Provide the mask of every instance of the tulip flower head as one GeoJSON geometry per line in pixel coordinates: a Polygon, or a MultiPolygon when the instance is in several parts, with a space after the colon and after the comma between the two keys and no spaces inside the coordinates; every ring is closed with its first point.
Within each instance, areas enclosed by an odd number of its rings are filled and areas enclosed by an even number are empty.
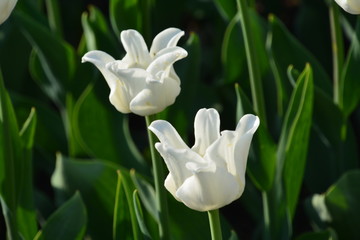
{"type": "Polygon", "coordinates": [[[214,210],[229,204],[240,197],[244,190],[246,165],[250,146],[253,135],[258,127],[260,122],[258,117],[250,114],[243,116],[236,127],[235,131],[222,131],[220,134],[220,120],[218,112],[214,109],[200,109],[196,115],[194,124],[195,136],[195,144],[191,149],[186,145],[172,125],[168,122],[163,120],[157,120],[151,123],[149,129],[157,136],[160,141],[154,145],[167,165],[169,172],[164,184],[166,188],[178,201],[182,202],[190,208],[199,211],[205,211],[214,210]]]}
{"type": "Polygon", "coordinates": [[[347,12],[353,14],[360,14],[360,0],[335,0],[337,4],[347,12]]]}
{"type": "Polygon", "coordinates": [[[0,0],[0,24],[7,20],[7,19],[10,15],[14,8],[17,2],[17,0],[0,0]]]}
{"type": "Polygon", "coordinates": [[[173,103],[180,92],[180,80],[174,70],[173,65],[175,62],[187,56],[187,52],[183,48],[175,46],[184,32],[175,28],[168,28],[157,35],[154,39],[151,47],[149,51],[143,38],[140,33],[134,30],[121,31],[121,41],[127,54],[120,60],[116,60],[107,53],[100,51],[90,51],[83,56],[82,62],[91,62],[99,69],[110,87],[110,94],[109,99],[116,109],[123,113],[128,113],[132,112],[141,116],[146,116],[160,112],[173,103]]]}

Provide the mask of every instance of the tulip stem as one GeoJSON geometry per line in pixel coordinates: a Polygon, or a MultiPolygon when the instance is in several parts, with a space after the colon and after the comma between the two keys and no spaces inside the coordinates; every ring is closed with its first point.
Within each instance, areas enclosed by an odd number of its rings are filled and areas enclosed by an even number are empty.
{"type": "Polygon", "coordinates": [[[248,8],[247,1],[245,0],[237,0],[238,9],[238,13],[240,17],[240,21],[242,29],[247,60],[247,64],[249,73],[250,82],[253,104],[255,112],[259,117],[263,125],[267,125],[264,99],[262,83],[259,68],[258,62],[256,56],[256,50],[254,45],[254,41],[251,28],[250,23],[248,8]]]}
{"type": "Polygon", "coordinates": [[[268,193],[265,191],[262,192],[263,208],[264,226],[263,239],[265,240],[269,240],[271,239],[270,224],[270,219],[269,204],[268,193]]]}
{"type": "Polygon", "coordinates": [[[208,212],[209,221],[211,233],[211,239],[214,240],[222,240],[222,232],[221,227],[219,214],[219,210],[217,209],[209,211],[208,212]]]}
{"type": "MultiPolygon", "coordinates": [[[[168,224],[169,222],[167,201],[165,189],[163,185],[164,181],[164,176],[163,165],[161,160],[155,150],[154,141],[154,136],[152,132],[147,128],[150,151],[151,152],[154,180],[156,195],[156,201],[159,220],[159,231],[160,239],[169,239],[169,228],[168,224]]],[[[147,126],[148,128],[152,121],[156,119],[155,115],[145,117],[147,126]]]]}
{"type": "Polygon", "coordinates": [[[340,14],[339,11],[339,7],[335,1],[331,1],[329,8],[329,12],[331,32],[331,40],[333,59],[333,100],[335,104],[339,105],[340,108],[342,108],[342,100],[340,84],[342,72],[342,70],[344,63],[344,45],[342,35],[339,18],[340,14]]]}

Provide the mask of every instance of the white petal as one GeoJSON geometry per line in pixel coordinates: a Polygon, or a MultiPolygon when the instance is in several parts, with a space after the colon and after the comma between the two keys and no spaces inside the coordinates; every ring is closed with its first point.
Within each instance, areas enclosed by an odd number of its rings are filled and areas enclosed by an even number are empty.
{"type": "Polygon", "coordinates": [[[161,32],[155,37],[151,46],[150,52],[150,56],[153,57],[160,51],[165,48],[170,47],[175,47],[177,43],[180,38],[184,35],[184,32],[179,29],[175,28],[168,28],[161,32]]]}
{"type": "Polygon", "coordinates": [[[143,69],[139,68],[135,68],[123,69],[121,65],[119,67],[119,61],[115,61],[106,65],[106,68],[115,75],[116,75],[117,79],[122,83],[124,88],[126,89],[127,93],[129,96],[130,100],[132,99],[141,91],[146,87],[146,78],[148,77],[148,73],[143,69]]]}
{"type": "Polygon", "coordinates": [[[156,120],[152,122],[148,128],[155,134],[160,141],[162,143],[167,144],[173,147],[173,148],[182,149],[189,149],[189,148],[184,142],[176,130],[169,122],[162,120],[156,120]]]}
{"type": "Polygon", "coordinates": [[[243,116],[239,121],[236,128],[236,132],[241,135],[245,134],[246,133],[254,134],[260,124],[260,121],[258,117],[251,114],[247,114],[243,116]]]}
{"type": "Polygon", "coordinates": [[[235,140],[234,153],[234,163],[229,165],[235,166],[235,169],[231,169],[236,171],[236,175],[239,179],[241,181],[245,183],[245,175],[246,167],[248,156],[249,151],[253,135],[257,129],[260,123],[259,117],[249,114],[243,116],[240,120],[236,129],[236,134],[237,136],[235,140]]]}
{"type": "Polygon", "coordinates": [[[162,84],[156,81],[148,83],[145,88],[140,92],[137,95],[130,103],[130,109],[135,113],[142,116],[150,115],[161,112],[168,106],[174,103],[176,98],[180,92],[180,87],[178,83],[174,80],[169,78],[165,78],[162,84]]]}
{"type": "Polygon", "coordinates": [[[343,8],[343,9],[349,13],[354,14],[360,14],[360,1],[358,0],[335,0],[339,6],[343,8]]]}
{"type": "Polygon", "coordinates": [[[109,97],[109,99],[111,103],[119,112],[126,113],[130,113],[129,103],[131,99],[126,89],[123,84],[119,81],[117,81],[115,85],[111,90],[109,97]]]}
{"type": "Polygon", "coordinates": [[[96,51],[91,51],[85,54],[82,58],[82,62],[89,62],[95,65],[100,71],[104,77],[107,83],[111,89],[114,88],[118,79],[113,73],[106,68],[106,65],[111,62],[114,62],[115,60],[113,57],[106,53],[101,51],[95,50],[96,51]]]}
{"type": "Polygon", "coordinates": [[[175,185],[175,181],[171,173],[169,173],[165,180],[164,185],[167,190],[171,193],[176,200],[181,202],[181,200],[177,198],[176,194],[177,188],[176,183],[175,185]]]}
{"type": "Polygon", "coordinates": [[[206,150],[214,141],[220,137],[220,118],[218,112],[214,109],[200,109],[197,113],[195,117],[194,125],[195,137],[195,143],[192,149],[198,153],[203,156],[205,154],[206,150]]]}
{"type": "Polygon", "coordinates": [[[158,105],[153,101],[154,99],[154,93],[149,89],[143,89],[134,97],[130,103],[130,108],[132,112],[140,116],[148,116],[162,111],[165,107],[161,104],[162,105],[158,105]]]}
{"type": "Polygon", "coordinates": [[[135,30],[127,30],[121,32],[121,41],[127,54],[126,59],[127,62],[131,61],[143,67],[144,68],[146,68],[150,62],[151,61],[148,49],[144,40],[141,34],[135,30]]]}
{"type": "Polygon", "coordinates": [[[156,143],[155,146],[158,151],[164,160],[169,171],[173,179],[168,179],[174,182],[167,182],[166,187],[170,193],[175,194],[174,190],[179,188],[187,178],[191,176],[192,172],[188,170],[187,164],[193,162],[199,164],[199,165],[204,164],[204,160],[198,155],[194,152],[189,149],[176,149],[165,143],[156,143]]]}
{"type": "Polygon", "coordinates": [[[235,136],[234,131],[223,131],[218,139],[214,142],[211,145],[207,150],[205,154],[204,158],[215,163],[216,163],[217,166],[224,168],[228,171],[235,176],[234,155],[234,142],[235,136]]]}
{"type": "Polygon", "coordinates": [[[187,206],[192,209],[199,211],[207,211],[217,209],[229,204],[240,197],[243,191],[244,186],[239,185],[234,177],[225,170],[221,168],[217,168],[215,172],[197,172],[192,176],[186,179],[186,180],[181,186],[176,193],[177,197],[187,206]]]}
{"type": "Polygon", "coordinates": [[[157,81],[162,82],[164,77],[168,76],[171,68],[170,67],[177,61],[187,56],[187,52],[183,49],[179,47],[173,47],[171,48],[167,48],[162,51],[160,55],[153,60],[146,70],[148,72],[149,72],[151,77],[147,79],[148,82],[155,81],[157,81]]]}
{"type": "Polygon", "coordinates": [[[17,0],[1,0],[0,3],[0,24],[1,24],[9,17],[13,10],[17,2],[17,0]]]}

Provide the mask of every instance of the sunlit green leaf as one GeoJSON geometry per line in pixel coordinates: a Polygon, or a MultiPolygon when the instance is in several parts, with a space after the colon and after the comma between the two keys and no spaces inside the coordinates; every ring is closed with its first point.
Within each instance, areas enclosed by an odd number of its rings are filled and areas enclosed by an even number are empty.
{"type": "Polygon", "coordinates": [[[21,188],[20,188],[23,166],[21,163],[22,157],[22,146],[15,114],[10,98],[5,88],[1,72],[0,73],[0,198],[4,216],[7,227],[7,234],[10,239],[19,239],[18,230],[18,226],[16,216],[17,207],[21,188]]]}
{"type": "Polygon", "coordinates": [[[268,35],[267,43],[267,47],[271,57],[270,59],[277,86],[277,92],[279,100],[283,109],[285,109],[289,100],[292,88],[292,87],[287,77],[287,70],[289,65],[293,65],[295,69],[303,69],[306,63],[308,63],[312,66],[313,72],[314,85],[316,86],[328,96],[332,95],[331,83],[327,74],[314,56],[304,47],[301,44],[286,28],[276,16],[270,14],[269,21],[270,31],[268,35]]]}
{"type": "Polygon", "coordinates": [[[34,202],[33,181],[33,177],[32,150],[34,143],[35,133],[37,122],[37,117],[34,107],[30,113],[28,118],[25,122],[20,132],[20,134],[23,150],[23,157],[21,163],[23,166],[23,171],[21,174],[20,182],[21,181],[20,187],[19,200],[17,210],[17,218],[19,226],[19,230],[25,239],[32,239],[37,232],[37,223],[36,212],[34,202]]]}
{"type": "Polygon", "coordinates": [[[133,185],[129,175],[127,172],[118,170],[117,172],[118,176],[118,179],[116,191],[116,195],[114,211],[113,230],[113,239],[140,239],[141,233],[138,225],[136,221],[136,216],[133,202],[133,198],[132,193],[135,189],[134,185],[133,185]],[[132,231],[128,231],[131,227],[132,231]]]}
{"type": "Polygon", "coordinates": [[[283,179],[285,183],[286,198],[288,207],[290,211],[291,216],[294,217],[294,215],[301,187],[306,163],[312,117],[313,102],[314,90],[312,69],[308,64],[298,79],[291,98],[283,127],[278,150],[278,169],[284,167],[283,171],[283,179]]]}
{"type": "Polygon", "coordinates": [[[131,171],[131,177],[135,185],[138,190],[142,202],[147,210],[152,216],[155,220],[159,221],[159,218],[156,206],[156,200],[155,191],[152,185],[142,178],[136,174],[135,175],[135,171],[131,171]]]}
{"type": "Polygon", "coordinates": [[[133,195],[133,202],[135,209],[137,220],[140,227],[142,233],[144,237],[144,239],[152,239],[152,238],[146,226],[145,220],[144,219],[144,215],[142,209],[141,203],[139,198],[137,190],[134,190],[133,195]]]}
{"type": "Polygon", "coordinates": [[[341,103],[341,107],[346,117],[350,115],[358,105],[360,100],[360,80],[359,82],[360,70],[359,66],[360,64],[360,19],[357,25],[356,31],[353,36],[351,40],[352,40],[351,45],[346,62],[344,69],[344,73],[340,83],[340,87],[342,91],[340,103],[341,103]]]}

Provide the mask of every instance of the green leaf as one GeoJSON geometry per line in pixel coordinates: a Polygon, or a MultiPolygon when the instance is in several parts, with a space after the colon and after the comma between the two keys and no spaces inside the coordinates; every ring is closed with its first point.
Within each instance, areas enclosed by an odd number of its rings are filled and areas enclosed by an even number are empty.
{"type": "Polygon", "coordinates": [[[235,231],[233,230],[231,230],[230,236],[229,240],[238,240],[239,239],[235,231]]]}
{"type": "Polygon", "coordinates": [[[133,195],[133,204],[134,204],[137,221],[140,227],[142,233],[144,237],[144,239],[152,239],[152,238],[146,226],[145,220],[138,194],[138,190],[134,190],[133,195]]]}
{"type": "Polygon", "coordinates": [[[55,170],[51,179],[51,183],[55,190],[56,198],[58,203],[62,203],[73,194],[77,191],[79,191],[86,206],[88,219],[88,231],[92,238],[93,239],[112,239],[112,227],[114,210],[116,193],[117,178],[116,171],[121,168],[111,163],[101,161],[91,160],[78,160],[68,159],[58,154],[57,157],[55,170]]]}
{"type": "Polygon", "coordinates": [[[75,53],[73,49],[70,45],[53,35],[48,27],[36,21],[24,12],[15,13],[17,23],[35,50],[39,58],[40,63],[47,78],[38,78],[38,83],[45,93],[54,101],[59,104],[64,103],[65,99],[64,93],[64,89],[71,89],[71,81],[74,75],[77,63],[75,53]]]}
{"type": "Polygon", "coordinates": [[[86,228],[87,218],[86,208],[79,192],[76,192],[72,198],[67,201],[54,212],[46,222],[41,232],[41,235],[36,239],[50,239],[54,240],[73,239],[80,240],[84,238],[86,228]]]}
{"type": "Polygon", "coordinates": [[[16,118],[10,98],[5,88],[1,72],[0,73],[0,198],[7,229],[8,238],[13,239],[18,239],[18,226],[16,217],[16,213],[18,204],[23,166],[21,163],[22,157],[22,147],[16,118]]]}
{"type": "MultiPolygon", "coordinates": [[[[251,179],[258,189],[264,191],[268,191],[273,185],[274,178],[275,174],[276,162],[276,145],[273,140],[268,131],[261,123],[259,128],[253,138],[251,151],[249,155],[247,171],[251,179]]],[[[236,85],[237,103],[237,117],[236,122],[238,122],[242,116],[246,113],[254,113],[250,102],[242,90],[239,85],[236,85]]]]}
{"type": "Polygon", "coordinates": [[[329,189],[325,196],[325,203],[330,214],[331,220],[329,224],[336,232],[340,240],[341,239],[356,239],[360,234],[360,223],[358,219],[360,215],[360,189],[358,185],[360,181],[360,172],[358,169],[350,171],[345,174],[331,187],[329,189]]]}
{"type": "Polygon", "coordinates": [[[234,17],[237,11],[236,5],[236,1],[230,0],[214,0],[214,2],[217,8],[221,15],[224,19],[228,20],[234,17]]]}
{"type": "Polygon", "coordinates": [[[23,148],[23,157],[21,162],[23,166],[23,172],[21,173],[19,195],[19,200],[17,210],[17,220],[21,234],[25,239],[32,239],[36,235],[37,231],[37,224],[36,211],[34,202],[33,179],[32,149],[34,144],[35,132],[36,127],[37,123],[37,117],[34,107],[31,111],[20,132],[20,135],[23,148]]]}
{"type": "MultiPolygon", "coordinates": [[[[236,81],[240,77],[247,76],[246,56],[245,54],[244,41],[241,29],[239,25],[239,21],[240,19],[239,15],[235,15],[231,20],[228,25],[225,32],[222,45],[222,62],[224,67],[225,79],[226,82],[232,82],[236,81]]],[[[236,1],[233,1],[235,5],[236,1]]]]}
{"type": "Polygon", "coordinates": [[[147,210],[158,223],[159,219],[159,218],[156,206],[156,195],[153,186],[144,179],[137,175],[133,169],[130,173],[132,180],[134,183],[138,191],[143,204],[147,210]]]}
{"type": "MultiPolygon", "coordinates": [[[[99,9],[94,6],[89,6],[89,13],[83,12],[81,20],[82,24],[87,47],[88,50],[101,50],[110,54],[116,54],[120,55],[119,47],[120,45],[119,41],[115,37],[113,33],[109,27],[107,22],[105,18],[99,9]]],[[[116,35],[119,40],[120,36],[121,35],[116,35]]]]}
{"type": "Polygon", "coordinates": [[[141,233],[138,225],[136,221],[135,206],[134,208],[132,192],[136,189],[133,185],[129,175],[127,172],[118,170],[117,172],[118,178],[114,211],[113,230],[113,239],[140,239],[141,233]],[[128,230],[131,228],[132,232],[128,230]],[[124,210],[128,208],[128,211],[124,210]]]}
{"type": "Polygon", "coordinates": [[[340,106],[346,118],[353,112],[358,105],[360,100],[360,82],[358,81],[360,74],[360,67],[359,69],[360,61],[360,20],[358,20],[356,31],[352,37],[351,41],[351,45],[349,51],[346,62],[344,67],[343,76],[340,83],[341,92],[340,101],[340,106]]]}
{"type": "Polygon", "coordinates": [[[110,0],[109,4],[110,4],[109,8],[110,12],[110,18],[112,27],[117,36],[120,36],[120,31],[128,29],[136,29],[142,33],[142,26],[143,16],[142,16],[140,4],[138,0],[110,0]]]}
{"type": "Polygon", "coordinates": [[[293,219],[294,216],[305,169],[308,150],[309,138],[312,119],[313,102],[314,90],[312,69],[308,64],[298,79],[290,101],[286,115],[278,148],[278,172],[282,171],[283,166],[283,179],[285,183],[286,197],[288,208],[293,219]]]}
{"type": "Polygon", "coordinates": [[[305,233],[301,235],[294,239],[297,240],[335,240],[337,239],[334,233],[330,230],[325,230],[327,231],[313,232],[305,233]]]}
{"type": "MultiPolygon", "coordinates": [[[[225,73],[225,82],[231,82],[238,81],[238,79],[248,79],[248,72],[245,53],[244,44],[243,34],[241,28],[240,21],[240,17],[237,13],[232,19],[226,29],[222,45],[222,62],[224,67],[225,73]]],[[[257,60],[259,65],[259,69],[261,77],[265,78],[268,73],[270,69],[270,66],[264,42],[266,41],[267,24],[256,12],[249,9],[249,13],[250,23],[253,35],[254,44],[256,47],[256,52],[257,60]]],[[[248,82],[241,82],[241,85],[248,85],[248,82]]],[[[237,1],[233,1],[234,3],[237,1]]]]}
{"type": "Polygon", "coordinates": [[[36,128],[37,118],[35,108],[32,108],[28,118],[27,119],[24,124],[19,134],[20,134],[23,145],[25,149],[30,149],[33,147],[34,143],[35,132],[36,128]]]}
{"type": "Polygon", "coordinates": [[[105,81],[97,81],[95,85],[91,84],[86,88],[83,94],[79,99],[74,108],[73,125],[77,139],[89,155],[99,159],[103,159],[118,163],[130,169],[135,168],[142,173],[148,173],[149,170],[146,166],[145,161],[138,151],[129,132],[127,116],[119,112],[112,106],[108,100],[108,92],[104,94],[100,91],[103,89],[109,91],[105,81]],[[94,131],[94,129],[100,129],[100,131],[94,131]],[[95,91],[99,89],[99,93],[95,91]]]}
{"type": "Polygon", "coordinates": [[[278,96],[278,102],[281,104],[279,108],[281,113],[281,109],[285,109],[289,100],[290,95],[292,91],[292,87],[287,76],[287,70],[289,65],[293,65],[295,69],[303,69],[306,63],[308,63],[312,66],[313,72],[314,85],[316,86],[328,96],[332,96],[332,90],[329,77],[316,58],[298,41],[274,15],[270,15],[269,20],[270,31],[269,32],[267,42],[267,48],[269,52],[271,65],[275,77],[278,96]]]}

